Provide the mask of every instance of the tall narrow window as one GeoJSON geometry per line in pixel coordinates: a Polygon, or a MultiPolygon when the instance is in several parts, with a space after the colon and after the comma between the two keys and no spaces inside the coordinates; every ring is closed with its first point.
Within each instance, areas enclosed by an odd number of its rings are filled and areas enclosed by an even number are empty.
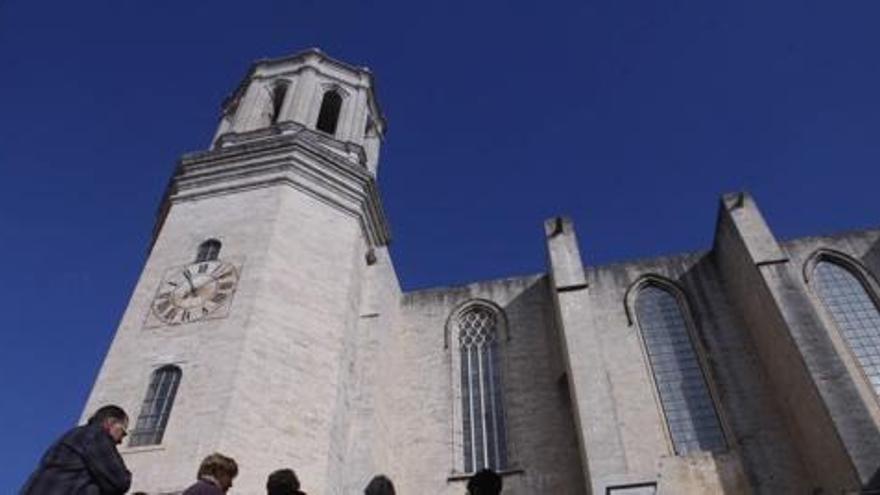
{"type": "Polygon", "coordinates": [[[816,290],[839,330],[877,394],[880,395],[880,313],[875,303],[860,280],[848,269],[836,263],[828,261],[819,261],[816,265],[814,271],[816,290]]]}
{"type": "Polygon", "coordinates": [[[489,308],[476,306],[461,314],[457,322],[460,359],[461,398],[464,472],[474,472],[484,468],[499,470],[507,467],[507,443],[505,431],[498,332],[498,316],[489,308]]]}
{"type": "Polygon", "coordinates": [[[272,110],[271,123],[274,124],[278,122],[281,116],[281,114],[288,87],[289,86],[285,83],[278,82],[272,89],[272,110]]]}
{"type": "Polygon", "coordinates": [[[218,259],[219,253],[222,245],[221,242],[215,239],[210,239],[205,241],[199,246],[195,262],[199,262],[212,261],[218,259]]]}
{"type": "Polygon", "coordinates": [[[153,374],[134,429],[131,436],[130,446],[155,445],[161,443],[181,377],[181,371],[177,366],[167,365],[156,370],[153,374]]]}
{"type": "Polygon", "coordinates": [[[660,399],[676,455],[683,455],[697,451],[724,451],[726,446],[719,419],[689,332],[687,322],[675,296],[667,290],[654,285],[648,285],[639,291],[635,305],[636,313],[660,399]]]}
{"type": "Polygon", "coordinates": [[[325,132],[329,134],[335,134],[342,104],[342,96],[335,90],[330,90],[324,93],[320,109],[317,125],[317,129],[325,132]]]}

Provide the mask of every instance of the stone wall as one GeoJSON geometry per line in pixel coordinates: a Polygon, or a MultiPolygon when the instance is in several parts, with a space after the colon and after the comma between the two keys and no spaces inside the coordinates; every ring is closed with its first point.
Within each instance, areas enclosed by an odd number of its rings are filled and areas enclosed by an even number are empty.
{"type": "Polygon", "coordinates": [[[610,480],[604,485],[653,481],[659,481],[660,493],[698,493],[719,490],[725,493],[742,493],[746,478],[756,493],[778,493],[801,485],[802,469],[796,453],[789,444],[782,419],[775,408],[766,378],[754,358],[754,347],[744,326],[727,301],[711,255],[707,252],[646,260],[587,269],[589,307],[597,340],[594,344],[601,349],[603,369],[608,382],[624,461],[624,471],[605,475],[610,480]],[[703,356],[704,371],[726,434],[729,450],[727,454],[678,457],[674,455],[638,327],[627,315],[626,292],[647,274],[675,283],[686,296],[698,341],[694,342],[697,352],[703,356]],[[702,482],[695,485],[685,481],[694,477],[674,473],[691,472],[695,469],[703,472],[702,482]]]}
{"type": "MultiPolygon", "coordinates": [[[[876,472],[880,455],[877,423],[865,401],[862,387],[847,370],[845,355],[833,341],[834,333],[820,315],[819,305],[803,282],[803,265],[797,258],[803,258],[807,243],[790,243],[788,249],[782,249],[770,231],[749,195],[725,195],[721,203],[715,249],[723,279],[729,295],[750,331],[777,401],[784,416],[794,445],[807,467],[807,481],[816,490],[832,493],[855,491],[877,485],[876,472]]],[[[869,255],[866,247],[861,254],[869,255]]]]}
{"type": "Polygon", "coordinates": [[[220,197],[178,204],[171,209],[134,291],[83,412],[83,420],[99,406],[109,403],[119,404],[130,413],[133,428],[153,370],[164,364],[175,364],[182,369],[182,378],[162,445],[140,448],[122,447],[121,452],[134,474],[133,488],[160,492],[177,490],[192,481],[201,458],[221,447],[229,412],[235,401],[235,384],[239,376],[239,363],[245,350],[246,332],[262,290],[261,281],[266,262],[267,240],[271,237],[279,205],[277,190],[261,189],[239,195],[239,202],[220,197]],[[208,238],[216,238],[223,242],[221,258],[235,261],[240,268],[240,280],[227,317],[174,326],[145,327],[152,301],[166,271],[192,262],[200,243],[208,238]]]}
{"type": "Polygon", "coordinates": [[[386,430],[392,439],[392,466],[388,469],[401,493],[461,494],[464,490],[465,478],[454,460],[461,455],[453,451],[453,376],[451,352],[456,351],[454,335],[450,348],[445,347],[444,336],[450,315],[461,304],[474,299],[484,299],[501,307],[507,319],[509,335],[503,346],[503,378],[509,448],[510,473],[505,475],[505,494],[522,495],[538,493],[581,494],[584,488],[566,387],[554,372],[558,351],[546,276],[533,276],[477,283],[462,287],[425,290],[404,294],[400,316],[395,326],[392,344],[384,361],[395,373],[386,392],[395,406],[385,420],[394,426],[386,430]]]}

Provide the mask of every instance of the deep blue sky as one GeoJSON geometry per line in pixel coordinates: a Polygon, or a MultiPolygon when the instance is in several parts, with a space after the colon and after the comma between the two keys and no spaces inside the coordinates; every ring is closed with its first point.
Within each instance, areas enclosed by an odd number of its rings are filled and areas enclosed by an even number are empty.
{"type": "Polygon", "coordinates": [[[729,2],[615,1],[574,3],[325,1],[228,2],[114,1],[93,2],[0,0],[0,274],[0,371],[3,377],[3,447],[0,451],[0,492],[9,493],[20,483],[50,440],[75,422],[141,269],[158,202],[178,155],[208,146],[223,97],[235,87],[252,60],[318,46],[336,58],[373,68],[389,127],[380,170],[382,190],[394,233],[393,256],[403,286],[409,289],[544,271],[541,220],[563,212],[575,218],[587,264],[709,248],[719,193],[743,189],[752,191],[777,236],[789,237],[876,226],[879,219],[877,203],[880,114],[880,1],[729,2]]]}

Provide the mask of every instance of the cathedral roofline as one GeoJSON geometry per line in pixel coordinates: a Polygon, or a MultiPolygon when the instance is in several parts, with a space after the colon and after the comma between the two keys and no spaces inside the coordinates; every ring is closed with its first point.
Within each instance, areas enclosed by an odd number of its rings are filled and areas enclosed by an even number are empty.
{"type": "Polygon", "coordinates": [[[465,296],[483,291],[493,287],[514,285],[527,286],[539,282],[547,277],[547,272],[532,273],[506,276],[495,278],[435,286],[428,286],[402,290],[402,305],[417,305],[429,301],[450,296],[465,296]]]}
{"type": "MultiPolygon", "coordinates": [[[[405,289],[403,294],[405,303],[412,303],[453,294],[466,294],[485,287],[516,283],[531,283],[547,275],[547,271],[542,273],[517,274],[482,280],[475,280],[459,283],[452,283],[444,285],[431,285],[405,289]]],[[[715,250],[711,247],[705,248],[641,256],[628,259],[614,260],[599,264],[583,263],[584,270],[592,276],[600,272],[613,272],[636,268],[647,269],[676,262],[696,263],[702,258],[715,255],[715,250]]],[[[786,248],[800,244],[807,244],[823,241],[831,241],[857,237],[869,237],[880,236],[880,226],[848,229],[829,233],[780,239],[779,244],[786,248]]]]}
{"type": "Polygon", "coordinates": [[[843,239],[861,236],[867,236],[880,235],[880,225],[861,228],[860,227],[835,230],[825,234],[817,234],[793,237],[784,237],[780,236],[779,240],[780,244],[784,246],[795,245],[799,243],[805,243],[821,241],[835,241],[843,239]]]}

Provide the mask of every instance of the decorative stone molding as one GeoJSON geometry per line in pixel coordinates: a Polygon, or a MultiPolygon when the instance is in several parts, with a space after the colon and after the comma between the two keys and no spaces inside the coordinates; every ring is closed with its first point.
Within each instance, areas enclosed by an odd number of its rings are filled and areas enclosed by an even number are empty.
{"type": "Polygon", "coordinates": [[[694,325],[699,326],[699,320],[687,293],[679,283],[661,275],[653,273],[648,273],[641,276],[627,288],[623,300],[627,321],[629,326],[633,326],[636,322],[635,311],[635,300],[640,290],[651,285],[659,287],[668,291],[675,297],[683,311],[692,319],[694,325]]]}
{"type": "MultiPolygon", "coordinates": [[[[292,122],[241,134],[230,133],[220,137],[223,145],[212,150],[187,154],[180,161],[166,195],[166,205],[208,197],[230,194],[245,190],[284,185],[301,190],[337,210],[357,219],[370,246],[384,246],[390,243],[390,230],[382,205],[375,177],[365,168],[365,154],[361,147],[348,143],[341,143],[292,122]]],[[[158,223],[162,223],[168,208],[163,205],[158,223]]]]}
{"type": "Polygon", "coordinates": [[[271,126],[241,133],[229,132],[219,135],[214,147],[227,147],[270,138],[281,135],[293,135],[301,133],[305,134],[305,139],[315,141],[346,156],[355,156],[357,163],[364,167],[367,167],[367,158],[365,149],[361,145],[351,142],[340,141],[324,133],[311,130],[296,122],[281,122],[271,126]]]}
{"type": "Polygon", "coordinates": [[[820,261],[826,261],[839,264],[851,271],[862,284],[873,289],[880,287],[880,283],[871,271],[866,268],[863,263],[852,256],[836,249],[823,248],[819,248],[812,253],[803,264],[802,269],[802,276],[805,283],[809,286],[811,285],[813,271],[820,261]]]}

